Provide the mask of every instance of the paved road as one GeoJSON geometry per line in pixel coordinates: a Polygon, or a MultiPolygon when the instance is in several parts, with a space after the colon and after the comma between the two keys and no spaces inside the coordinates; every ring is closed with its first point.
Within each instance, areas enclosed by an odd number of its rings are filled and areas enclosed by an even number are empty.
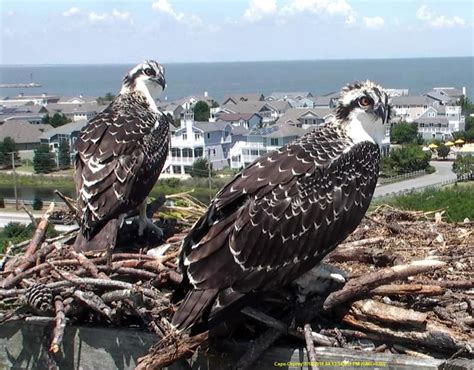
{"type": "Polygon", "coordinates": [[[436,172],[432,174],[427,175],[390,184],[379,186],[375,189],[374,197],[378,197],[387,195],[391,193],[398,192],[414,188],[419,188],[436,184],[446,181],[452,180],[456,179],[456,175],[451,170],[452,166],[452,162],[444,162],[432,161],[430,164],[436,168],[436,172]]]}
{"type": "MultiPolygon", "coordinates": [[[[4,227],[4,226],[10,222],[15,222],[23,224],[29,224],[31,221],[28,215],[23,212],[0,212],[0,228],[4,227]]],[[[68,231],[76,227],[75,225],[55,225],[56,230],[60,232],[68,231]]],[[[41,214],[35,214],[35,217],[41,217],[41,214]]]]}

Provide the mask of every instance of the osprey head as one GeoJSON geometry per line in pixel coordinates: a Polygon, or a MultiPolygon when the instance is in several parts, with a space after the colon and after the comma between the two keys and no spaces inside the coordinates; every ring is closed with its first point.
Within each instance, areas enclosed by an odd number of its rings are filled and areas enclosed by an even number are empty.
{"type": "Polygon", "coordinates": [[[348,85],[342,89],[336,113],[337,120],[345,126],[354,142],[358,142],[368,140],[380,144],[385,137],[386,125],[390,120],[391,108],[388,95],[381,86],[380,86],[368,80],[364,82],[358,82],[348,85]]]}
{"type": "Polygon", "coordinates": [[[145,93],[147,92],[155,98],[165,89],[166,85],[164,74],[164,67],[155,61],[151,60],[147,60],[131,69],[123,79],[122,92],[127,91],[141,91],[145,93]]]}

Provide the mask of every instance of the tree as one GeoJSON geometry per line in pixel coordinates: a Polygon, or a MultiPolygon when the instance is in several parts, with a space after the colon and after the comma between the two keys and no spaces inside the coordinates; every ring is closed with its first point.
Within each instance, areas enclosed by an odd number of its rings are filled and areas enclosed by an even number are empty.
{"type": "Polygon", "coordinates": [[[431,155],[429,152],[423,152],[419,145],[414,144],[410,144],[398,149],[396,149],[390,152],[390,155],[387,161],[391,168],[400,173],[407,173],[421,170],[425,170],[428,168],[431,155]]]}
{"type": "Polygon", "coordinates": [[[55,162],[52,154],[49,150],[49,145],[45,144],[41,144],[34,152],[33,165],[35,173],[47,173],[52,171],[55,167],[55,162]]]}
{"type": "Polygon", "coordinates": [[[12,166],[12,157],[11,153],[14,153],[14,157],[15,163],[19,163],[20,159],[18,154],[18,150],[17,150],[15,141],[10,137],[5,137],[3,141],[4,142],[0,142],[0,166],[4,168],[11,168],[12,166]]]}
{"type": "Polygon", "coordinates": [[[452,167],[453,171],[458,177],[467,174],[473,174],[474,172],[474,156],[470,155],[465,155],[467,156],[457,156],[456,160],[453,162],[453,166],[452,167]]]}
{"type": "Polygon", "coordinates": [[[198,101],[195,105],[193,110],[194,112],[194,117],[195,121],[209,121],[210,113],[210,109],[207,103],[203,101],[198,101]]]}
{"type": "MultiPolygon", "coordinates": [[[[209,164],[207,159],[205,158],[199,158],[193,163],[192,168],[190,175],[193,177],[208,177],[209,175],[209,164]]],[[[212,168],[211,166],[211,170],[212,172],[212,168]]]]}
{"type": "Polygon", "coordinates": [[[73,121],[67,118],[64,114],[56,113],[51,117],[49,114],[44,115],[42,119],[42,123],[44,124],[48,124],[55,128],[58,127],[62,126],[73,121]]]}
{"type": "Polygon", "coordinates": [[[391,133],[390,131],[391,138],[391,142],[401,144],[418,143],[419,136],[417,127],[416,123],[399,122],[401,123],[396,124],[391,127],[391,133]]]}
{"type": "Polygon", "coordinates": [[[61,169],[65,168],[69,168],[71,164],[70,148],[69,144],[66,140],[62,140],[59,146],[58,155],[58,164],[61,169]]]}
{"type": "Polygon", "coordinates": [[[437,152],[438,156],[442,158],[446,158],[449,154],[450,152],[450,148],[447,146],[443,144],[442,143],[439,147],[438,145],[437,152]]]}
{"type": "Polygon", "coordinates": [[[97,98],[97,103],[100,105],[105,105],[109,103],[113,100],[115,99],[115,95],[109,92],[107,92],[103,97],[101,96],[97,98]]]}

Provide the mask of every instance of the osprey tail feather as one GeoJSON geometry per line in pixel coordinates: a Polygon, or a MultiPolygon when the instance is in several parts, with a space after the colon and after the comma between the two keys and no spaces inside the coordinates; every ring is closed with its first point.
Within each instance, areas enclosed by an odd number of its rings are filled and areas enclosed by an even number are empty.
{"type": "Polygon", "coordinates": [[[80,230],[77,236],[75,241],[74,248],[77,251],[92,251],[105,250],[110,246],[113,248],[115,245],[119,224],[118,219],[112,219],[107,222],[101,230],[96,233],[89,239],[85,236],[82,230],[80,230]]]}

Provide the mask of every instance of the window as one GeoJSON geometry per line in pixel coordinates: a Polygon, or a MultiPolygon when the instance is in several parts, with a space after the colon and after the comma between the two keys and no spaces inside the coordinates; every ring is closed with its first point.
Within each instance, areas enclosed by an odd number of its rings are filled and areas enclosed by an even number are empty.
{"type": "Polygon", "coordinates": [[[194,149],[194,155],[197,159],[198,158],[203,156],[203,148],[201,147],[199,147],[194,149]]]}
{"type": "Polygon", "coordinates": [[[181,174],[181,167],[179,166],[172,166],[173,172],[175,174],[181,174]]]}
{"type": "Polygon", "coordinates": [[[199,140],[201,138],[201,134],[199,133],[195,133],[195,140],[199,140]]]}
{"type": "Polygon", "coordinates": [[[182,139],[185,140],[187,140],[187,133],[183,133],[182,135],[182,139]]]}
{"type": "Polygon", "coordinates": [[[187,174],[191,174],[192,170],[192,167],[190,166],[184,166],[184,173],[187,174]]]}
{"type": "Polygon", "coordinates": [[[182,151],[183,157],[186,158],[191,158],[192,156],[192,149],[188,148],[183,148],[182,151]]]}
{"type": "Polygon", "coordinates": [[[250,153],[251,151],[251,155],[256,156],[258,156],[259,155],[258,150],[251,150],[250,153]]]}
{"type": "Polygon", "coordinates": [[[171,148],[172,157],[176,157],[180,158],[181,157],[181,153],[180,149],[176,148],[171,148]]]}
{"type": "Polygon", "coordinates": [[[271,138],[270,140],[270,144],[271,146],[275,146],[279,145],[279,141],[278,138],[271,138]]]}

